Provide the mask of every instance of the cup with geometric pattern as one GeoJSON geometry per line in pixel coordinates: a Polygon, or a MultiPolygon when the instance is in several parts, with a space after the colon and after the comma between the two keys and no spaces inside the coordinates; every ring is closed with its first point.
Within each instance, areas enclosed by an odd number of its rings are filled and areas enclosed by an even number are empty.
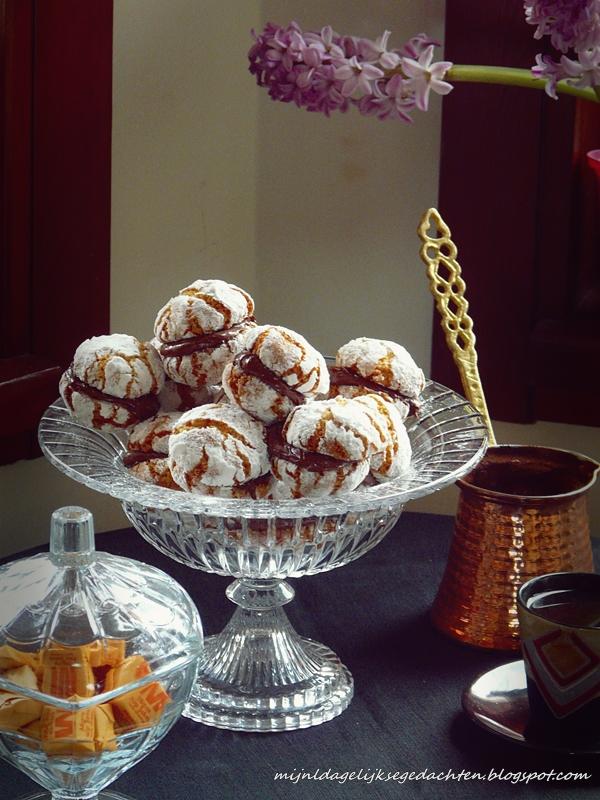
{"type": "Polygon", "coordinates": [[[531,717],[530,728],[538,737],[559,738],[564,743],[576,745],[600,740],[600,575],[592,573],[576,573],[563,572],[543,575],[527,581],[518,592],[518,608],[522,651],[525,665],[531,717]]]}

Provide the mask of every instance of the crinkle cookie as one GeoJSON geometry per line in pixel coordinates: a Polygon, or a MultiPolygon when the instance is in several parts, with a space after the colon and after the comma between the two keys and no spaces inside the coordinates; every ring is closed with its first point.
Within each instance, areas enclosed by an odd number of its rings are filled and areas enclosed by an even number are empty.
{"type": "Polygon", "coordinates": [[[281,500],[308,497],[324,497],[351,491],[361,484],[368,474],[370,468],[368,459],[348,462],[295,448],[282,441],[275,441],[275,431],[281,426],[275,425],[269,429],[268,438],[272,472],[275,479],[271,489],[271,497],[275,500],[281,500]]]}
{"type": "Polygon", "coordinates": [[[154,453],[158,456],[167,457],[169,450],[169,438],[172,432],[173,428],[182,416],[180,412],[161,412],[155,416],[138,424],[131,430],[128,441],[128,450],[131,452],[154,453]]]}
{"type": "Polygon", "coordinates": [[[159,459],[150,459],[132,464],[129,468],[132,474],[142,481],[173,490],[181,491],[181,487],[174,481],[172,475],[167,457],[159,459]]]}
{"type": "Polygon", "coordinates": [[[281,326],[265,325],[256,327],[245,334],[242,344],[244,349],[223,372],[223,388],[230,400],[255,418],[267,423],[284,420],[293,408],[318,395],[326,394],[329,388],[329,376],[324,357],[299,334],[281,326]]]}
{"type": "Polygon", "coordinates": [[[331,399],[311,402],[297,408],[291,413],[284,424],[283,435],[287,442],[291,445],[313,453],[318,453],[345,461],[359,461],[369,457],[384,447],[386,435],[379,420],[362,405],[353,400],[339,397],[331,399]]]}
{"type": "Polygon", "coordinates": [[[405,418],[409,412],[415,413],[419,406],[418,399],[425,385],[424,374],[404,347],[390,341],[361,337],[350,341],[339,349],[336,356],[336,366],[330,368],[331,394],[352,397],[373,392],[384,393],[394,401],[405,418]]]}
{"type": "Polygon", "coordinates": [[[402,415],[399,411],[397,405],[382,394],[370,393],[355,398],[355,402],[361,404],[370,413],[376,416],[385,434],[385,444],[382,450],[371,457],[370,463],[372,475],[380,482],[395,479],[405,472],[409,468],[412,453],[410,441],[405,427],[402,415]]]}
{"type": "Polygon", "coordinates": [[[162,359],[165,371],[171,380],[195,388],[199,388],[220,383],[223,369],[241,349],[240,336],[253,325],[254,302],[246,292],[233,284],[211,279],[207,280],[198,280],[182,290],[159,311],[154,326],[154,343],[162,359]]]}
{"type": "Polygon", "coordinates": [[[89,338],[79,345],[75,353],[71,367],[62,375],[59,386],[61,395],[70,411],[82,424],[101,430],[126,429],[156,414],[159,408],[158,394],[164,385],[164,374],[159,356],[150,343],[142,342],[131,336],[123,334],[113,334],[89,338]]]}
{"type": "Polygon", "coordinates": [[[269,465],[264,426],[249,416],[242,409],[230,404],[208,404],[184,413],[174,428],[169,441],[169,462],[174,479],[184,490],[201,494],[206,492],[206,487],[236,487],[260,477],[269,471],[269,465]]]}
{"type": "Polygon", "coordinates": [[[341,398],[309,402],[294,409],[283,426],[272,426],[268,432],[269,453],[274,477],[284,485],[273,488],[273,497],[280,500],[289,497],[321,497],[351,491],[357,487],[369,473],[369,458],[384,448],[386,440],[385,423],[373,411],[354,401],[341,398]]]}
{"type": "Polygon", "coordinates": [[[173,480],[170,470],[168,458],[168,441],[174,425],[179,419],[182,414],[173,412],[158,414],[154,417],[138,424],[130,432],[128,443],[128,451],[123,458],[123,463],[136,477],[147,482],[164,487],[174,489],[180,488],[173,480]]]}

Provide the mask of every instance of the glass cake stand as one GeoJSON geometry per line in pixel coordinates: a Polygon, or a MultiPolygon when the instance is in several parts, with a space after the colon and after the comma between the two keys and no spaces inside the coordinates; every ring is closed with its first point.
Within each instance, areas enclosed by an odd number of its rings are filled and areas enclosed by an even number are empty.
{"type": "Polygon", "coordinates": [[[302,637],[293,630],[282,607],[293,599],[294,591],[285,579],[331,570],[358,558],[377,545],[396,523],[406,502],[444,488],[475,467],[486,451],[487,437],[483,419],[463,397],[432,381],[426,385],[419,414],[406,420],[413,451],[410,469],[402,478],[335,497],[279,501],[225,499],[174,491],[139,481],[121,463],[126,446],[119,434],[103,434],[83,426],[70,417],[61,400],[48,409],[40,422],[39,439],[43,452],[52,464],[76,481],[121,500],[126,515],[138,532],[162,553],[190,567],[236,578],[225,593],[238,608],[222,633],[207,638],[198,680],[185,714],[192,719],[223,728],[248,731],[278,731],[309,727],[334,718],[348,706],[353,694],[353,676],[326,645],[302,637]]]}

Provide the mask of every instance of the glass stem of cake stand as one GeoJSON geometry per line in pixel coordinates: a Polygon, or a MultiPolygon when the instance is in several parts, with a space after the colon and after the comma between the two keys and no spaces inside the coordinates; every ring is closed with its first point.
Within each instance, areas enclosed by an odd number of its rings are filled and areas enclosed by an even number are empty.
{"type": "Polygon", "coordinates": [[[352,678],[335,654],[323,645],[302,637],[293,629],[282,607],[294,598],[294,589],[284,580],[242,578],[234,581],[226,590],[227,597],[238,606],[223,632],[205,639],[205,651],[201,660],[199,679],[185,714],[193,719],[224,728],[252,731],[286,730],[314,725],[336,716],[347,706],[352,695],[352,678]]]}
{"type": "Polygon", "coordinates": [[[205,670],[211,677],[227,684],[236,683],[242,691],[253,692],[268,687],[284,686],[301,682],[306,679],[318,669],[306,649],[304,641],[291,626],[283,607],[294,598],[294,589],[284,580],[249,579],[245,578],[235,581],[226,588],[227,597],[238,606],[226,628],[216,637],[211,637],[203,665],[205,670]]]}

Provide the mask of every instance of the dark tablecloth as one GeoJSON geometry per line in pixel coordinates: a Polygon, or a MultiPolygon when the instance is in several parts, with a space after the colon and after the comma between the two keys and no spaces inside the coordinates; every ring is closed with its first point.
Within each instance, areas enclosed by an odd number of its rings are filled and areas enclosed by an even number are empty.
{"type": "MultiPolygon", "coordinates": [[[[476,727],[461,710],[461,692],[481,673],[517,656],[476,650],[460,644],[434,630],[427,615],[440,580],[449,546],[453,520],[442,516],[406,513],[385,540],[362,559],[331,572],[292,581],[297,597],[285,608],[298,632],[330,646],[350,669],[355,679],[355,696],[349,708],[339,717],[323,725],[300,731],[272,734],[232,733],[181,719],[156,751],[114,783],[111,788],[137,800],[227,800],[363,798],[462,798],[586,798],[600,793],[600,757],[566,756],[526,749],[476,727]],[[515,785],[516,774],[546,773],[553,769],[564,773],[587,772],[591,779],[550,782],[543,779],[515,785]],[[462,780],[402,779],[403,774],[424,772],[464,774],[462,780]],[[275,780],[275,774],[303,772],[324,777],[320,779],[275,780]],[[491,769],[505,777],[489,781],[464,776],[465,771],[488,775],[491,769]],[[362,770],[362,779],[344,780],[343,774],[362,770]],[[397,773],[397,779],[385,780],[387,773],[397,773]]],[[[97,548],[151,563],[170,573],[189,591],[199,607],[207,635],[220,631],[234,609],[223,593],[229,579],[192,570],[162,556],[131,529],[98,535],[97,548]]],[[[18,797],[31,791],[34,785],[14,768],[0,761],[0,790],[3,797],[18,797]]]]}

